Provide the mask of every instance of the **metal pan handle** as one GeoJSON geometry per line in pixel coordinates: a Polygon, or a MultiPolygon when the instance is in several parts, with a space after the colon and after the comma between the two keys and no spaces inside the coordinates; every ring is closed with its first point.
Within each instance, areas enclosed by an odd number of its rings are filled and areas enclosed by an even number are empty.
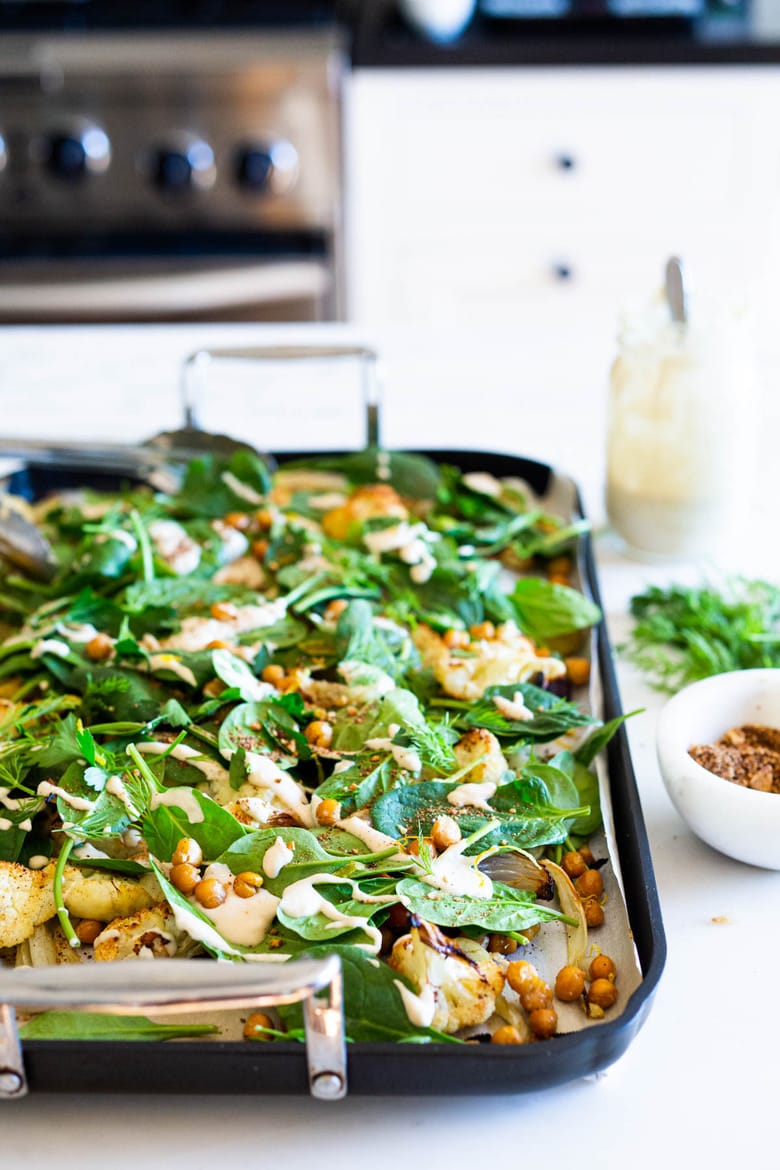
{"type": "Polygon", "coordinates": [[[339,344],[280,345],[202,348],[189,355],[184,361],[182,377],[182,394],[184,425],[188,428],[201,429],[198,420],[210,365],[213,360],[250,361],[289,361],[356,358],[360,363],[362,388],[366,422],[366,446],[376,447],[380,446],[381,391],[378,373],[378,354],[371,348],[363,345],[339,344]]]}
{"type": "Polygon", "coordinates": [[[341,962],[337,955],[317,959],[299,959],[283,963],[218,964],[194,959],[161,959],[146,963],[83,964],[53,967],[0,969],[0,1100],[22,1098],[29,1090],[13,1008],[78,1010],[104,1014],[133,1015],[140,1011],[163,1015],[205,1010],[226,1010],[303,1002],[309,1084],[312,1096],[329,1101],[344,1098],[347,1086],[341,962]]]}

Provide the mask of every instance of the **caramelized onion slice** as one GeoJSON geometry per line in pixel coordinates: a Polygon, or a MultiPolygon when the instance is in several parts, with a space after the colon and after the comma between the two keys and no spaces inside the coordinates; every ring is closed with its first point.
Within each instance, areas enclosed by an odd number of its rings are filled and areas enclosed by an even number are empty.
{"type": "Polygon", "coordinates": [[[555,886],[561,911],[577,922],[576,926],[565,925],[567,941],[567,960],[570,965],[583,967],[588,944],[588,929],[582,902],[571,880],[562,868],[551,861],[543,860],[540,865],[547,871],[555,886]]]}

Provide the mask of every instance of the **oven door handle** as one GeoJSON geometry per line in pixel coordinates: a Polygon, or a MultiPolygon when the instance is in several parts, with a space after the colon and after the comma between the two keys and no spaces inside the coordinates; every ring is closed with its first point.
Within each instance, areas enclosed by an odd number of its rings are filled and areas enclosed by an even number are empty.
{"type": "Polygon", "coordinates": [[[157,315],[219,311],[241,306],[274,304],[293,300],[319,298],[330,291],[331,280],[324,262],[320,260],[291,260],[238,265],[180,273],[145,274],[79,279],[61,283],[48,281],[0,283],[0,314],[6,319],[31,317],[57,319],[64,315],[89,319],[109,315],[145,319],[157,315]]]}

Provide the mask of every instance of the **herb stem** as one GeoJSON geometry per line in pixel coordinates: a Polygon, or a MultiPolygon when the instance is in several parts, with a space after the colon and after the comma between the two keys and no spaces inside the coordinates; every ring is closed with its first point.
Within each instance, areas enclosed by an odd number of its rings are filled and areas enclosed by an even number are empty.
{"type": "Polygon", "coordinates": [[[61,850],[56,864],[53,881],[53,894],[57,916],[62,930],[71,948],[77,949],[82,945],[72,925],[69,914],[64,904],[63,889],[63,881],[65,866],[75,843],[73,839],[68,836],[61,850]]]}
{"type": "Polygon", "coordinates": [[[130,513],[130,519],[137,537],[142,561],[143,580],[147,583],[155,579],[154,556],[148,532],[137,510],[133,509],[130,513]]]}

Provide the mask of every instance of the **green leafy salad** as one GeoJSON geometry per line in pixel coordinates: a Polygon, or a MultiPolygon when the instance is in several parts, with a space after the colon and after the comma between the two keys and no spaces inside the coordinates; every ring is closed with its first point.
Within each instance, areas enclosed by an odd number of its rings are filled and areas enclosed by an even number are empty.
{"type": "MultiPolygon", "coordinates": [[[[601,825],[594,760],[616,728],[597,721],[583,701],[583,658],[566,658],[601,618],[597,607],[566,580],[582,525],[549,515],[523,482],[436,465],[419,457],[374,451],[269,470],[249,452],[191,463],[172,496],[137,487],[111,494],[82,490],[26,506],[53,550],[58,570],[46,583],[6,564],[0,576],[0,962],[31,965],[183,957],[270,961],[335,952],[342,957],[349,1039],[457,1040],[507,1025],[526,1038],[540,1037],[506,978],[508,958],[560,931],[574,966],[584,960],[588,925],[599,924],[598,884],[576,885],[564,861],[576,852],[595,881],[599,868],[586,844],[601,825]]],[[[211,1030],[52,1012],[31,1019],[23,1036],[162,1038],[211,1030]]],[[[254,1029],[267,1038],[301,1036],[298,1009],[284,1008],[254,1029]]]]}

